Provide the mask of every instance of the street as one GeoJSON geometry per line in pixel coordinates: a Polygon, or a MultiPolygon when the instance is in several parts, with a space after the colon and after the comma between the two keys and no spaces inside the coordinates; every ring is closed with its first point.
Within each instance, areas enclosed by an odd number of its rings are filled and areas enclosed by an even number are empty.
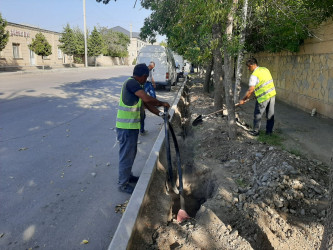
{"type": "MultiPolygon", "coordinates": [[[[47,73],[15,74],[0,74],[0,207],[1,214],[0,223],[0,249],[106,249],[109,244],[121,218],[121,213],[115,213],[115,206],[129,200],[130,195],[119,192],[117,188],[118,166],[118,147],[116,139],[115,120],[122,83],[132,74],[133,66],[117,66],[110,68],[61,70],[47,73]],[[88,240],[87,244],[80,244],[84,240],[88,240]]],[[[139,137],[138,152],[133,169],[134,175],[139,175],[145,163],[146,159],[163,124],[162,119],[147,112],[146,125],[148,135],[139,137]]],[[[157,98],[172,103],[179,87],[175,86],[170,93],[162,89],[157,92],[157,98]]]]}

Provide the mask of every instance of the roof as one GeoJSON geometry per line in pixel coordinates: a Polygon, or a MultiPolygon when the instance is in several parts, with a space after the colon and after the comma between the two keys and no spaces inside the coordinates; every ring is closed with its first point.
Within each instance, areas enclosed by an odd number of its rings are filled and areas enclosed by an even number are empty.
{"type": "Polygon", "coordinates": [[[63,34],[60,32],[48,30],[41,28],[39,28],[39,27],[27,24],[22,24],[10,22],[8,20],[7,24],[13,26],[17,27],[24,28],[28,29],[33,30],[44,32],[51,33],[59,35],[63,34]]]}
{"type": "MultiPolygon", "coordinates": [[[[114,31],[120,32],[128,36],[129,38],[130,36],[130,31],[127,30],[120,26],[117,26],[110,29],[114,31]]],[[[140,35],[139,37],[140,32],[132,32],[132,37],[135,38],[139,38],[140,40],[140,35]]]]}

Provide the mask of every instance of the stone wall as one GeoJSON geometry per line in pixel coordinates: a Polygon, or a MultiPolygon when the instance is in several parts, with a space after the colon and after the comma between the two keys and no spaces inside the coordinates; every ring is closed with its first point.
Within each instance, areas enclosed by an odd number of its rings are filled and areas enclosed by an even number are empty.
{"type": "MultiPolygon", "coordinates": [[[[259,66],[267,67],[271,71],[277,92],[277,98],[280,100],[309,112],[315,107],[318,113],[329,118],[333,118],[333,21],[329,20],[321,25],[315,32],[316,38],[308,39],[301,47],[299,53],[290,53],[286,52],[270,54],[266,53],[261,53],[253,55],[258,61],[259,66]]],[[[245,66],[244,68],[243,81],[247,83],[250,74],[245,66]]]]}
{"type": "Polygon", "coordinates": [[[89,57],[88,58],[88,65],[90,66],[94,66],[95,64],[95,58],[96,58],[96,66],[106,66],[123,65],[129,65],[128,58],[128,57],[124,58],[105,56],[101,56],[103,55],[96,57],[89,57]]]}

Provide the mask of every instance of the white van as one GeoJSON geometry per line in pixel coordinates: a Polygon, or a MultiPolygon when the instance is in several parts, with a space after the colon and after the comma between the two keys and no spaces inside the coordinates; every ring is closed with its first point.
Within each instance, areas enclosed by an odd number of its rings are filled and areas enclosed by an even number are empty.
{"type": "Polygon", "coordinates": [[[170,50],[162,46],[156,45],[148,45],[140,49],[137,59],[137,64],[144,63],[148,66],[151,61],[155,61],[155,67],[153,70],[153,77],[156,85],[160,85],[164,86],[166,90],[171,91],[171,86],[176,84],[177,77],[174,58],[170,50]]]}

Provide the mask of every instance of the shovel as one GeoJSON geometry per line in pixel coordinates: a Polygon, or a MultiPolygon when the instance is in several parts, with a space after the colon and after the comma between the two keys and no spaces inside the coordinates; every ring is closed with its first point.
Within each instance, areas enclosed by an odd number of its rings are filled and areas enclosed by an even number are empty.
{"type": "MultiPolygon", "coordinates": [[[[220,109],[220,110],[210,113],[206,115],[200,115],[194,119],[194,121],[192,123],[193,126],[196,126],[202,122],[203,122],[203,118],[206,117],[210,116],[210,115],[218,113],[223,111],[225,109],[220,109]]],[[[250,98],[248,99],[243,103],[245,103],[251,100],[253,98],[250,98]]],[[[236,106],[234,107],[238,107],[240,104],[238,103],[234,105],[236,106]]]]}

